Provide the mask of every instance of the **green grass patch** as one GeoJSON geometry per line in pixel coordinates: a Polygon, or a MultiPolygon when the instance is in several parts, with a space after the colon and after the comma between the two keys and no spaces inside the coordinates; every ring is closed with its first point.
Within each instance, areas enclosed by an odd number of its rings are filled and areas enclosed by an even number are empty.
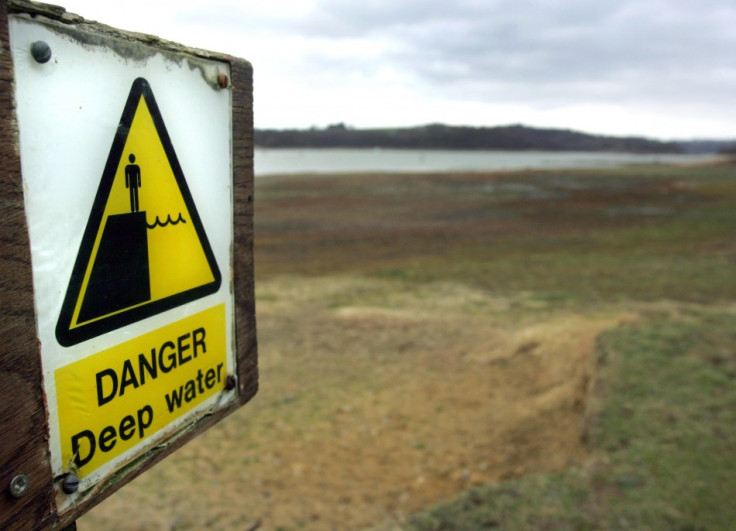
{"type": "Polygon", "coordinates": [[[590,462],[560,474],[531,476],[466,492],[454,501],[413,517],[406,527],[413,530],[489,529],[732,529],[736,516],[736,428],[736,315],[701,311],[677,315],[650,315],[634,325],[623,326],[600,335],[597,348],[600,380],[588,435],[592,451],[590,462]]]}

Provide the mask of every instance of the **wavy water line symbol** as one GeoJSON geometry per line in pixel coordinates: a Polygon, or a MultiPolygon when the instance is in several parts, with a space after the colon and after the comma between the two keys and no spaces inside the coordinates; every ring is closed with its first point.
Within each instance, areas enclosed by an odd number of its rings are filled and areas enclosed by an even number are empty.
{"type": "Polygon", "coordinates": [[[180,212],[176,220],[172,220],[170,215],[168,215],[165,221],[163,223],[157,215],[154,223],[150,224],[146,223],[148,229],[153,229],[157,227],[164,227],[170,225],[176,225],[180,223],[186,223],[186,220],[183,218],[180,212]]]}

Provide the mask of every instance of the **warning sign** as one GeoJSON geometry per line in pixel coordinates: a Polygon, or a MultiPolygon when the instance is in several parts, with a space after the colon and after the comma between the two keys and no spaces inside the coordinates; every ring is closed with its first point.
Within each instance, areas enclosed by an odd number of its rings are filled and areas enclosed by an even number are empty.
{"type": "Polygon", "coordinates": [[[27,500],[40,503],[20,522],[18,511],[29,504],[7,496],[8,518],[0,517],[0,529],[9,525],[63,527],[111,493],[250,400],[258,389],[253,262],[252,68],[245,60],[163,44],[92,24],[76,24],[18,10],[9,15],[0,61],[10,68],[6,115],[9,165],[15,178],[7,192],[23,199],[11,205],[22,222],[11,236],[11,256],[20,284],[14,291],[23,295],[9,311],[35,318],[9,345],[16,358],[30,361],[9,374],[7,409],[25,412],[10,419],[21,428],[4,434],[9,449],[18,446],[11,432],[37,433],[5,467],[30,485],[27,500]],[[39,47],[51,52],[51,60],[40,63],[33,51],[39,47]],[[16,372],[26,384],[19,387],[16,372]]]}
{"type": "Polygon", "coordinates": [[[225,307],[221,304],[59,369],[55,372],[61,443],[62,461],[73,464],[81,478],[148,438],[208,398],[223,390],[226,382],[227,361],[225,307]]]}
{"type": "Polygon", "coordinates": [[[56,336],[61,345],[70,346],[218,291],[221,281],[221,275],[201,221],[149,83],[139,77],[133,83],[101,178],[57,323],[56,336]]]}

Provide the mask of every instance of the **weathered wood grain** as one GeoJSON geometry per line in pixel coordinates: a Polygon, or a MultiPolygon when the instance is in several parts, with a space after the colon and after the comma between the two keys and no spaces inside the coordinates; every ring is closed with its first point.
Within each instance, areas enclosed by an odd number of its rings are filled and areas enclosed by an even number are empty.
{"type": "Polygon", "coordinates": [[[14,74],[9,42],[7,7],[4,1],[0,6],[0,246],[0,343],[2,347],[0,367],[0,486],[0,528],[26,528],[41,527],[52,508],[53,489],[50,481],[51,475],[47,442],[48,438],[39,347],[36,332],[29,243],[23,199],[17,128],[14,109],[14,74]],[[15,499],[10,493],[9,486],[12,478],[18,474],[25,474],[30,479],[30,490],[23,496],[15,499]]]}
{"type": "Polygon", "coordinates": [[[244,60],[231,59],[231,81],[233,89],[233,163],[234,185],[234,264],[236,331],[240,396],[241,403],[245,403],[257,392],[258,384],[257,359],[257,341],[256,336],[253,251],[254,223],[253,129],[252,66],[244,60]]]}

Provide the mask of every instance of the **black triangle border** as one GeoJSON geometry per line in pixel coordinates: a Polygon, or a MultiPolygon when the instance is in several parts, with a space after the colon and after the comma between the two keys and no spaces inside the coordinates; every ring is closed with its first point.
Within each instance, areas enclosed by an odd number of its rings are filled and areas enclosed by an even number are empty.
{"type": "Polygon", "coordinates": [[[69,347],[211,294],[217,292],[221,285],[222,277],[180,165],[149,83],[145,78],[137,78],[133,83],[118,126],[93,204],[56,326],[56,339],[62,346],[69,347]],[[158,135],[197,234],[214,278],[213,282],[100,319],[72,329],[71,324],[75,307],[105,209],[107,201],[141,96],[145,99],[158,135]]]}

